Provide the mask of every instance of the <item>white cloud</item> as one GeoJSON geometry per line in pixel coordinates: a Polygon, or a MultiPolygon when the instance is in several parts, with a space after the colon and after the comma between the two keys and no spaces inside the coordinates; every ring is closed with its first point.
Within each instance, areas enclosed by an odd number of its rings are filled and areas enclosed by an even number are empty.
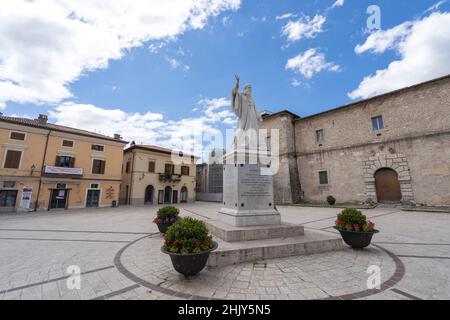
{"type": "Polygon", "coordinates": [[[198,102],[198,109],[202,113],[197,117],[185,118],[180,120],[166,119],[163,114],[150,112],[142,113],[133,113],[124,111],[118,108],[113,109],[103,108],[89,104],[78,104],[71,102],[63,103],[48,112],[50,117],[56,120],[56,124],[78,128],[111,136],[115,133],[121,134],[125,140],[136,141],[136,143],[155,144],[170,148],[180,149],[189,152],[193,150],[201,150],[202,142],[198,140],[198,136],[203,134],[214,135],[219,134],[218,124],[224,124],[229,127],[235,124],[236,118],[231,109],[229,100],[225,98],[218,98],[214,99],[203,99],[198,102]]]}
{"type": "Polygon", "coordinates": [[[297,87],[301,85],[301,82],[298,80],[294,78],[292,78],[291,81],[291,83],[290,83],[292,87],[297,87]]]}
{"type": "Polygon", "coordinates": [[[427,9],[424,13],[426,13],[439,10],[439,9],[443,4],[447,2],[447,0],[443,0],[441,1],[440,1],[436,3],[427,9]]]}
{"type": "Polygon", "coordinates": [[[166,60],[173,69],[179,69],[183,71],[188,71],[190,68],[191,67],[187,65],[182,62],[181,61],[174,58],[170,58],[166,57],[166,60]]]}
{"type": "Polygon", "coordinates": [[[325,56],[323,53],[319,53],[316,48],[312,48],[305,51],[302,55],[301,53],[294,57],[288,60],[285,68],[301,74],[305,77],[309,79],[313,77],[313,75],[322,71],[327,71],[338,72],[341,70],[339,65],[332,62],[326,62],[325,56]]]}
{"type": "Polygon", "coordinates": [[[365,77],[356,89],[348,94],[351,99],[366,98],[439,77],[450,73],[450,34],[447,29],[450,24],[450,13],[434,13],[424,18],[411,22],[407,22],[388,30],[378,32],[368,37],[367,42],[355,48],[357,52],[371,51],[379,53],[388,49],[395,50],[400,59],[391,62],[386,69],[377,70],[375,74],[365,77]]]}
{"type": "Polygon", "coordinates": [[[173,39],[187,30],[203,28],[208,17],[217,15],[224,10],[237,10],[241,0],[174,0],[170,1],[144,0],[133,1],[123,0],[82,0],[73,1],[53,0],[30,1],[24,0],[2,0],[0,15],[0,104],[8,101],[38,103],[55,103],[72,96],[69,86],[87,72],[107,67],[110,60],[119,59],[125,54],[127,49],[140,46],[150,40],[161,40],[173,39]]]}
{"type": "Polygon", "coordinates": [[[411,32],[411,28],[414,23],[406,22],[387,30],[383,30],[377,31],[373,33],[367,38],[365,43],[361,45],[358,44],[355,48],[355,52],[359,54],[363,53],[367,51],[371,51],[379,54],[384,52],[389,49],[393,49],[397,47],[399,41],[403,41],[411,32]]]}
{"type": "Polygon", "coordinates": [[[277,16],[274,18],[277,20],[282,20],[290,18],[293,18],[297,16],[297,15],[294,14],[290,12],[279,16],[277,16]]]}
{"type": "Polygon", "coordinates": [[[305,16],[296,21],[290,21],[285,25],[283,27],[281,32],[283,36],[286,36],[289,42],[293,42],[298,41],[304,38],[313,38],[319,33],[323,32],[322,26],[326,21],[325,17],[321,15],[316,15],[312,18],[305,16]]]}
{"type": "Polygon", "coordinates": [[[344,4],[345,0],[336,0],[331,7],[331,9],[338,7],[342,7],[344,4]]]}

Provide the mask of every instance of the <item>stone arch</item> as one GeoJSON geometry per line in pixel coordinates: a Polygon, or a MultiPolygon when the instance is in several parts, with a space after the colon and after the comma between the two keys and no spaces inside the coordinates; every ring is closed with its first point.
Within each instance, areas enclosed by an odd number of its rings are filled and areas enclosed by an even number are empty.
{"type": "Polygon", "coordinates": [[[379,169],[386,168],[394,170],[398,175],[402,197],[402,203],[413,201],[414,199],[411,182],[410,168],[409,167],[406,156],[402,154],[386,154],[382,153],[368,158],[363,161],[363,166],[365,189],[365,195],[368,200],[372,200],[373,202],[377,202],[377,199],[375,183],[375,174],[379,169]]]}

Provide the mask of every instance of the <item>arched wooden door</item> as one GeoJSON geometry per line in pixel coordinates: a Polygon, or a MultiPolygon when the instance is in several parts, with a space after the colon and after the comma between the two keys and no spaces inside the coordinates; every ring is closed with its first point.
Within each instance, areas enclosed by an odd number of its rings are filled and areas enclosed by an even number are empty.
{"type": "Polygon", "coordinates": [[[401,193],[400,185],[397,173],[393,170],[388,168],[384,168],[379,170],[375,174],[375,181],[377,197],[378,202],[400,202],[401,198],[402,198],[401,193]]]}
{"type": "Polygon", "coordinates": [[[146,187],[145,194],[145,204],[153,204],[154,191],[154,187],[151,185],[150,185],[146,187]]]}

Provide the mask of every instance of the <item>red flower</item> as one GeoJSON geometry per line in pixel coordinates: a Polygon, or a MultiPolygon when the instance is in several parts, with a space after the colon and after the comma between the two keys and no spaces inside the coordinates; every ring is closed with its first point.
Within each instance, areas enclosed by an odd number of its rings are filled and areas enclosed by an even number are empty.
{"type": "Polygon", "coordinates": [[[345,223],[346,222],[339,220],[337,220],[335,221],[336,225],[341,225],[345,223]]]}
{"type": "Polygon", "coordinates": [[[360,225],[358,224],[353,224],[353,229],[354,227],[355,231],[360,231],[360,225]]]}

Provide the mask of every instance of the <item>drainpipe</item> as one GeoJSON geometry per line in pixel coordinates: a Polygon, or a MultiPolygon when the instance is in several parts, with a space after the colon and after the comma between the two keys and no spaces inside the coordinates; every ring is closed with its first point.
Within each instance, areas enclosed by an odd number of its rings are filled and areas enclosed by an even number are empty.
{"type": "Polygon", "coordinates": [[[135,152],[133,147],[132,152],[132,158],[130,172],[131,176],[130,181],[129,194],[128,201],[128,205],[132,204],[131,203],[131,198],[133,187],[133,174],[134,170],[135,152]]]}
{"type": "Polygon", "coordinates": [[[43,158],[42,161],[42,165],[40,173],[40,177],[37,195],[36,201],[35,202],[34,211],[37,211],[38,206],[38,202],[40,194],[42,182],[42,178],[44,169],[45,161],[48,147],[49,137],[52,131],[50,129],[47,135],[46,141],[43,158]]]}

